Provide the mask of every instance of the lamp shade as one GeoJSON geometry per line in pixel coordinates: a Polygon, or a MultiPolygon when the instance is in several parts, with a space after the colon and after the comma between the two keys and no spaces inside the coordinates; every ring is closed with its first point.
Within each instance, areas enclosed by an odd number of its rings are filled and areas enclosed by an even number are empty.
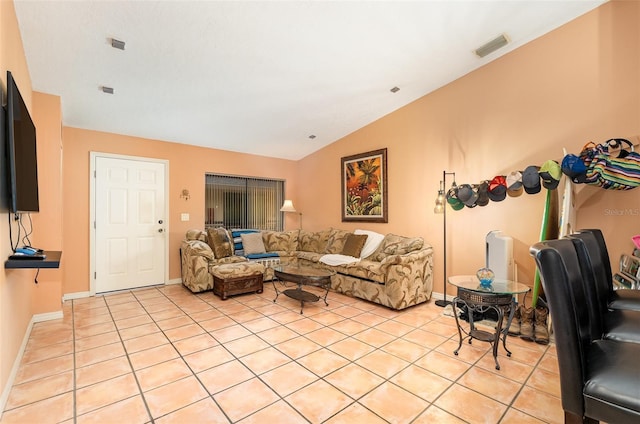
{"type": "Polygon", "coordinates": [[[280,209],[281,212],[296,212],[296,210],[293,204],[292,200],[285,200],[281,208],[280,209]]]}

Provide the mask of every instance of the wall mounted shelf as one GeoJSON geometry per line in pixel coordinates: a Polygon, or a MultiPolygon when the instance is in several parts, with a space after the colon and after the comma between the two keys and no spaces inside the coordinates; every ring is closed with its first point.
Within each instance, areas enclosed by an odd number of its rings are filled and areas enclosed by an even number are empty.
{"type": "Polygon", "coordinates": [[[24,269],[47,268],[59,268],[62,251],[45,251],[46,259],[7,259],[5,262],[5,269],[24,269]]]}

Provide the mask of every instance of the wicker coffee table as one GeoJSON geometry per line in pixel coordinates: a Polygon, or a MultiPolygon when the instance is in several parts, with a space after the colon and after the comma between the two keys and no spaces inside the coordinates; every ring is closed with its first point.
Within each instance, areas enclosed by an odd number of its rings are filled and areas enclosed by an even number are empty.
{"type": "Polygon", "coordinates": [[[296,288],[283,290],[282,292],[278,291],[276,284],[274,282],[274,288],[276,291],[275,303],[280,293],[284,294],[292,299],[300,301],[301,305],[300,315],[303,311],[304,302],[316,302],[320,300],[320,297],[313,293],[303,290],[303,286],[311,286],[320,287],[326,290],[323,299],[327,307],[327,297],[331,284],[331,277],[335,272],[328,270],[319,269],[308,267],[282,265],[274,267],[274,275],[281,282],[291,282],[297,284],[296,288]]]}

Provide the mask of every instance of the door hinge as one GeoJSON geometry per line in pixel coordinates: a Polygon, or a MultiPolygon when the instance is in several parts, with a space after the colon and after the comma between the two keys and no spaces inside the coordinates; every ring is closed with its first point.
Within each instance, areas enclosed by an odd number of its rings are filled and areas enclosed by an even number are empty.
{"type": "Polygon", "coordinates": [[[94,178],[97,178],[97,172],[98,171],[94,170],[94,178]]]}
{"type": "Polygon", "coordinates": [[[94,279],[97,279],[97,272],[94,272],[94,279]]]}
{"type": "Polygon", "coordinates": [[[94,223],[94,229],[96,229],[97,228],[96,223],[96,221],[94,221],[93,225],[94,223]]]}

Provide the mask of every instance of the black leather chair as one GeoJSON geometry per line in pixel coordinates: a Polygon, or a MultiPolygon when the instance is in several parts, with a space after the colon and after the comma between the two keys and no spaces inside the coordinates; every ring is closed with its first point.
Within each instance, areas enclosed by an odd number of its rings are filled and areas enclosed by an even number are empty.
{"type": "Polygon", "coordinates": [[[600,255],[592,254],[597,247],[597,242],[593,234],[588,232],[567,236],[573,243],[578,259],[582,276],[585,302],[584,307],[586,307],[591,317],[590,324],[592,338],[596,339],[600,338],[631,342],[640,343],[640,311],[619,309],[613,310],[608,308],[606,294],[597,288],[606,286],[606,267],[600,255]]]}
{"type": "Polygon", "coordinates": [[[567,239],[537,243],[529,249],[537,264],[553,322],[560,377],[562,403],[565,414],[565,423],[593,423],[604,421],[610,424],[640,422],[640,344],[592,338],[590,308],[583,307],[587,301],[578,257],[572,241],[567,239]]]}
{"type": "Polygon", "coordinates": [[[613,279],[611,266],[605,240],[601,230],[597,229],[585,229],[577,231],[579,233],[572,235],[585,240],[589,239],[592,241],[586,246],[590,256],[600,257],[604,268],[604,278],[599,278],[597,282],[596,289],[601,303],[606,305],[611,309],[623,309],[640,311],[640,290],[613,290],[613,279]]]}

